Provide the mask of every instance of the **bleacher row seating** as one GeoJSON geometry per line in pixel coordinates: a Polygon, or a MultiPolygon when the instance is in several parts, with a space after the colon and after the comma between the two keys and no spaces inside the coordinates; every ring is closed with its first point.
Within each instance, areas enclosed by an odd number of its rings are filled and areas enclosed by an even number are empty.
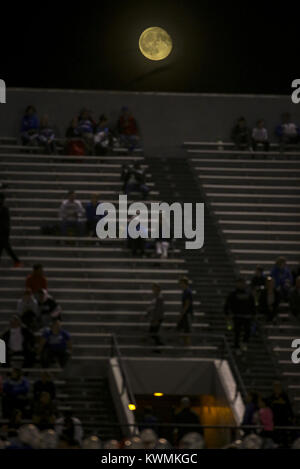
{"type": "MultiPolygon", "coordinates": [[[[144,314],[151,297],[151,284],[155,281],[162,285],[166,307],[166,318],[163,324],[163,333],[170,336],[165,348],[166,354],[178,353],[178,338],[172,338],[181,304],[181,292],[178,285],[178,276],[189,275],[186,263],[178,248],[174,250],[171,258],[158,260],[150,257],[142,258],[132,257],[125,240],[99,240],[89,237],[84,238],[41,235],[41,228],[43,224],[57,221],[59,205],[68,190],[74,189],[81,202],[87,202],[92,192],[100,193],[100,200],[118,203],[118,196],[121,190],[120,173],[123,164],[139,161],[149,173],[148,183],[151,191],[147,204],[159,200],[159,194],[151,180],[149,168],[142,156],[118,155],[99,157],[87,156],[79,163],[75,158],[62,155],[46,155],[38,153],[24,153],[23,149],[8,139],[1,138],[0,151],[1,182],[7,184],[6,194],[11,213],[11,241],[23,264],[23,268],[11,269],[11,260],[3,254],[0,267],[0,332],[5,329],[11,316],[16,310],[16,303],[24,291],[25,278],[34,263],[42,263],[48,279],[49,291],[62,306],[64,327],[71,333],[73,341],[73,357],[64,374],[54,368],[54,374],[63,384],[60,393],[66,395],[66,401],[87,428],[94,426],[98,431],[107,416],[102,407],[113,406],[106,395],[105,406],[100,398],[102,387],[109,388],[105,378],[100,375],[110,354],[111,346],[108,336],[114,332],[119,338],[122,355],[153,355],[153,342],[147,338],[148,323],[144,314]],[[92,397],[86,382],[92,380],[91,376],[97,376],[93,382],[95,391],[92,397]]],[[[208,330],[209,325],[198,301],[195,301],[195,331],[208,330]]],[[[218,347],[210,345],[193,347],[194,353],[213,357],[218,347]]],[[[136,201],[139,194],[133,194],[136,201]]]]}
{"type": "MultiPolygon", "coordinates": [[[[299,265],[300,255],[300,212],[299,208],[300,194],[300,152],[295,148],[281,153],[275,144],[270,153],[232,150],[232,144],[221,144],[226,150],[220,149],[220,142],[205,142],[202,146],[201,142],[185,142],[190,164],[198,181],[199,186],[205,195],[206,202],[222,234],[237,270],[242,275],[249,281],[257,264],[264,266],[266,272],[270,271],[276,258],[281,255],[286,257],[290,268],[294,268],[299,265]]],[[[296,413],[300,414],[300,388],[299,384],[300,372],[291,360],[292,349],[291,344],[293,339],[299,337],[300,325],[289,314],[288,304],[284,303],[280,306],[279,322],[275,325],[264,325],[264,331],[270,352],[275,362],[281,377],[292,397],[296,413]]]]}

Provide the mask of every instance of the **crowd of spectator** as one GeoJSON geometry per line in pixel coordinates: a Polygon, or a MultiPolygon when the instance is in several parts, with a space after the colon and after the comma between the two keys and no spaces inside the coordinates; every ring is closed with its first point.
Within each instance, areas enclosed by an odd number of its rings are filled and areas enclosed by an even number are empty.
{"type": "MultiPolygon", "coordinates": [[[[7,346],[7,366],[11,366],[17,359],[22,366],[13,368],[9,376],[4,380],[2,390],[2,416],[10,421],[4,432],[11,445],[32,447],[42,445],[43,435],[47,435],[55,447],[84,447],[82,426],[71,413],[60,417],[57,409],[55,385],[46,370],[32,388],[21,368],[30,368],[38,364],[45,370],[54,364],[65,368],[72,354],[72,336],[62,325],[63,313],[61,307],[48,290],[48,282],[41,264],[36,264],[26,279],[22,297],[17,302],[16,313],[11,319],[9,327],[2,336],[7,346]],[[34,425],[29,426],[29,435],[39,443],[32,444],[22,437],[23,419],[30,419],[34,425]]],[[[269,273],[265,274],[263,266],[258,266],[249,286],[243,278],[238,279],[236,287],[227,297],[224,308],[229,328],[234,330],[234,347],[238,355],[246,351],[257,317],[275,325],[278,319],[279,304],[286,301],[294,318],[300,318],[300,267],[293,272],[289,268],[285,258],[279,257],[269,273]]],[[[122,145],[131,152],[139,146],[140,135],[136,121],[127,107],[123,107],[116,126],[110,126],[107,117],[102,114],[97,122],[86,108],[73,118],[66,132],[65,148],[68,155],[104,155],[115,146],[122,145]]],[[[279,384],[275,382],[273,395],[266,397],[254,392],[248,395],[243,425],[261,425],[260,437],[282,442],[283,435],[275,432],[273,427],[293,424],[293,413],[288,397],[279,384]]],[[[65,238],[72,234],[78,237],[95,236],[98,221],[97,208],[101,203],[100,194],[92,193],[88,203],[84,204],[78,199],[75,191],[70,190],[58,209],[59,233],[65,238]]],[[[28,106],[22,121],[21,135],[23,146],[40,145],[47,154],[56,154],[58,140],[46,114],[39,120],[34,106],[28,106]]],[[[244,118],[240,118],[232,132],[232,139],[238,149],[269,150],[269,136],[263,119],[259,120],[251,132],[244,118]]],[[[151,301],[145,313],[149,323],[148,335],[160,350],[164,344],[160,329],[164,320],[164,298],[160,284],[153,283],[151,301]]],[[[176,327],[182,335],[185,347],[191,345],[193,310],[193,295],[188,278],[184,277],[178,281],[182,292],[176,327]]],[[[135,191],[145,200],[151,192],[147,183],[147,173],[138,162],[132,165],[124,165],[120,176],[123,193],[129,196],[135,191]]],[[[158,258],[167,259],[173,239],[165,238],[161,230],[162,222],[159,218],[159,234],[154,243],[143,238],[128,238],[128,247],[134,256],[139,255],[144,256],[148,248],[152,247],[158,258]]],[[[10,227],[9,211],[4,202],[4,197],[0,193],[0,256],[4,248],[12,258],[16,267],[23,265],[12,249],[9,241],[10,227]]],[[[298,126],[292,122],[289,114],[285,114],[276,132],[281,148],[300,143],[300,131],[298,126]]],[[[182,421],[189,417],[192,424],[193,418],[187,401],[182,410],[182,421]]],[[[129,439],[127,447],[146,447],[146,440],[137,437],[132,446],[129,439]]],[[[178,445],[183,448],[185,435],[178,428],[178,445]]],[[[152,429],[153,449],[160,443],[152,429]]],[[[95,435],[96,446],[102,444],[95,435]]],[[[201,433],[194,439],[201,441],[201,433]]],[[[116,441],[116,448],[124,445],[116,441]]]]}
{"type": "Polygon", "coordinates": [[[140,146],[140,133],[137,122],[127,106],[122,107],[118,119],[116,123],[110,123],[107,117],[103,114],[100,115],[98,120],[94,118],[93,113],[89,110],[84,108],[75,116],[71,120],[65,134],[65,139],[58,139],[54,128],[50,125],[48,115],[43,115],[40,120],[35,106],[30,105],[26,108],[21,125],[21,141],[24,146],[40,146],[46,154],[56,154],[58,150],[57,140],[64,146],[65,154],[77,156],[93,155],[100,156],[104,155],[115,148],[124,148],[131,152],[140,146]]]}
{"type": "Polygon", "coordinates": [[[248,286],[244,278],[239,278],[236,284],[236,288],[227,296],[224,307],[224,312],[227,318],[229,330],[234,329],[234,348],[238,354],[247,351],[249,339],[254,326],[258,319],[262,319],[267,322],[273,324],[277,324],[278,320],[279,306],[283,302],[287,303],[292,317],[296,319],[300,319],[300,286],[299,265],[293,272],[289,267],[285,258],[280,255],[276,260],[269,274],[265,274],[263,266],[258,265],[249,285],[248,286]]]}
{"type": "MultiPolygon", "coordinates": [[[[270,142],[270,137],[268,129],[266,127],[264,119],[259,119],[251,130],[247,123],[245,117],[240,117],[232,129],[231,134],[231,139],[238,150],[251,150],[255,151],[260,150],[265,152],[269,152],[270,142]]],[[[275,130],[275,135],[281,151],[284,151],[286,148],[300,144],[300,128],[297,124],[293,122],[289,113],[284,113],[282,116],[282,120],[275,130]]]]}

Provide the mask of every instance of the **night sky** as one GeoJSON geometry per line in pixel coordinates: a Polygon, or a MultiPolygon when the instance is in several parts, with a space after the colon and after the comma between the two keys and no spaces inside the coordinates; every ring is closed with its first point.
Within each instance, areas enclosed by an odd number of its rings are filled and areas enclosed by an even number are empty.
{"type": "Polygon", "coordinates": [[[295,9],[296,2],[279,4],[268,2],[222,2],[185,0],[159,1],[155,0],[143,1],[128,0],[99,2],[66,2],[7,4],[1,17],[1,58],[0,77],[6,81],[7,86],[53,88],[97,89],[145,91],[290,94],[290,84],[294,78],[300,78],[299,56],[300,48],[299,44],[300,8],[295,9]],[[138,49],[138,40],[141,32],[149,26],[161,26],[172,36],[174,50],[166,60],[158,62],[150,61],[141,55],[138,49]]]}

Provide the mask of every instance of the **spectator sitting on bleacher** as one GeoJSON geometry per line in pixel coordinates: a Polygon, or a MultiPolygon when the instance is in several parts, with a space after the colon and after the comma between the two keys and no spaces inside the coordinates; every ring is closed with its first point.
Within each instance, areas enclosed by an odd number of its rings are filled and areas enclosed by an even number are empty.
{"type": "Polygon", "coordinates": [[[65,150],[67,155],[82,156],[86,155],[86,149],[85,144],[83,139],[81,138],[80,133],[78,126],[78,117],[74,117],[71,122],[66,132],[67,143],[66,144],[66,150],[65,150]]]}
{"type": "Polygon", "coordinates": [[[71,411],[66,411],[63,417],[58,418],[55,423],[55,429],[59,437],[63,435],[69,441],[75,441],[79,444],[82,444],[83,432],[82,425],[79,419],[72,415],[71,411]]]}
{"type": "Polygon", "coordinates": [[[136,120],[132,115],[127,107],[123,106],[121,110],[121,114],[118,120],[117,126],[120,139],[121,143],[130,151],[134,150],[138,146],[139,138],[140,140],[138,128],[136,120]]]}
{"type": "Polygon", "coordinates": [[[112,146],[113,142],[113,138],[112,134],[108,125],[108,120],[106,116],[102,114],[99,118],[99,121],[95,129],[94,137],[95,153],[97,156],[106,155],[108,151],[112,146]]]}
{"type": "Polygon", "coordinates": [[[257,150],[259,145],[263,146],[264,151],[268,151],[269,149],[268,131],[265,127],[265,124],[263,119],[261,119],[257,121],[256,125],[257,126],[252,129],[252,147],[255,152],[257,150]]]}
{"type": "Polygon", "coordinates": [[[148,405],[144,407],[142,415],[140,419],[141,423],[139,426],[139,430],[140,432],[145,429],[150,428],[157,433],[158,433],[159,428],[158,424],[158,420],[156,416],[154,415],[152,405],[148,405]]]}
{"type": "Polygon", "coordinates": [[[170,234],[170,238],[165,238],[162,232],[162,225],[167,223],[165,219],[164,220],[163,215],[160,211],[159,217],[158,236],[155,242],[156,254],[163,259],[165,259],[168,257],[168,253],[172,236],[171,231],[170,234]]]}
{"type": "Polygon", "coordinates": [[[280,300],[280,296],[279,292],[275,288],[275,283],[273,277],[267,277],[265,287],[261,292],[259,298],[259,310],[261,314],[265,317],[267,321],[272,322],[276,321],[277,317],[280,300]]]}
{"type": "Polygon", "coordinates": [[[25,113],[22,119],[21,130],[22,145],[34,145],[38,144],[39,128],[39,122],[36,111],[37,110],[31,105],[26,108],[25,113]]]}
{"type": "MultiPolygon", "coordinates": [[[[257,412],[258,408],[258,394],[255,392],[249,392],[246,398],[246,404],[243,417],[242,424],[246,426],[250,425],[254,425],[253,420],[255,412],[257,412]]],[[[250,433],[250,429],[246,430],[244,430],[246,434],[250,433]]]]}
{"type": "Polygon", "coordinates": [[[129,195],[133,191],[141,192],[144,198],[146,199],[149,193],[149,189],[146,183],[146,175],[140,164],[141,163],[136,162],[133,166],[125,165],[123,166],[122,171],[121,178],[123,182],[123,188],[126,195],[129,195]]]}
{"type": "Polygon", "coordinates": [[[32,332],[24,325],[22,323],[20,319],[16,314],[11,318],[9,330],[5,331],[2,337],[6,345],[6,366],[10,366],[11,361],[19,357],[23,358],[23,367],[30,367],[34,365],[35,359],[35,338],[32,332]]]}
{"type": "Polygon", "coordinates": [[[289,303],[291,312],[293,316],[299,319],[300,317],[300,277],[299,275],[296,279],[294,288],[291,291],[289,295],[289,303]]]}
{"type": "Polygon", "coordinates": [[[4,437],[5,435],[8,440],[14,439],[18,436],[18,432],[20,428],[23,424],[23,415],[21,410],[19,409],[14,409],[12,413],[11,414],[9,421],[4,427],[1,432],[4,437]]]}
{"type": "Polygon", "coordinates": [[[254,289],[262,287],[264,287],[266,282],[266,277],[264,273],[264,269],[262,266],[258,265],[257,264],[254,275],[251,280],[251,287],[254,289]]]}
{"type": "Polygon", "coordinates": [[[175,440],[179,441],[185,435],[192,432],[198,432],[199,434],[203,434],[203,429],[197,426],[201,424],[198,416],[191,408],[191,403],[189,397],[183,397],[180,402],[180,409],[174,416],[175,427],[174,431],[175,440]],[[177,427],[175,426],[179,424],[180,426],[177,427]],[[185,426],[181,426],[182,425],[187,425],[185,426]]]}
{"type": "Polygon", "coordinates": [[[273,412],[269,404],[267,399],[259,396],[258,401],[258,405],[259,409],[254,415],[254,424],[263,426],[259,434],[263,437],[268,438],[272,438],[274,429],[274,419],[273,412]]]}
{"type": "Polygon", "coordinates": [[[28,399],[29,389],[29,383],[27,379],[23,376],[22,370],[17,368],[13,368],[10,377],[4,381],[3,388],[2,410],[2,414],[4,418],[11,418],[13,412],[17,409],[21,410],[23,415],[24,415],[25,410],[29,403],[29,397],[28,399]]]}
{"type": "Polygon", "coordinates": [[[252,321],[255,314],[255,301],[252,292],[247,291],[245,279],[239,278],[236,285],[236,289],[229,293],[224,306],[224,312],[226,316],[233,319],[234,331],[234,347],[237,353],[241,351],[247,351],[247,346],[250,336],[252,321]],[[240,350],[240,337],[243,332],[243,344],[240,350]]]}
{"type": "Polygon", "coordinates": [[[237,122],[236,124],[233,128],[231,134],[231,138],[238,150],[248,150],[250,147],[250,132],[248,127],[247,126],[246,120],[244,117],[240,117],[237,122]]]}
{"type": "Polygon", "coordinates": [[[85,207],[86,217],[87,232],[89,236],[96,236],[96,226],[101,217],[101,216],[97,215],[96,212],[97,208],[100,203],[99,200],[99,196],[97,193],[93,193],[92,195],[91,193],[91,199],[85,207]]]}
{"type": "Polygon", "coordinates": [[[52,400],[55,400],[56,396],[56,390],[54,382],[51,380],[51,376],[50,375],[47,371],[43,371],[41,374],[40,378],[36,382],[35,380],[33,391],[34,399],[37,400],[42,392],[46,392],[49,393],[52,400]]]}
{"type": "MultiPolygon", "coordinates": [[[[140,236],[136,238],[132,238],[130,235],[128,227],[130,223],[130,221],[137,217],[133,216],[129,219],[127,227],[127,245],[128,247],[131,251],[133,256],[140,254],[142,256],[146,255],[145,254],[145,240],[146,239],[141,236],[140,236]]],[[[136,231],[141,231],[142,233],[143,228],[139,222],[136,227],[136,231]]],[[[137,214],[139,215],[138,211],[137,214]]]]}
{"type": "Polygon", "coordinates": [[[298,125],[291,121],[291,117],[289,113],[284,113],[282,116],[282,123],[276,127],[276,134],[279,138],[279,141],[283,149],[286,144],[290,145],[297,144],[300,142],[300,130],[298,125]]]}
{"type": "Polygon", "coordinates": [[[56,406],[52,399],[50,394],[46,391],[42,391],[38,397],[34,402],[32,413],[33,417],[32,418],[33,422],[41,431],[46,429],[53,428],[56,420],[56,415],[57,411],[56,406]]]}
{"type": "Polygon", "coordinates": [[[271,275],[275,282],[275,288],[279,293],[282,300],[287,301],[289,293],[293,283],[293,277],[284,257],[278,257],[274,266],[271,271],[271,275]]]}
{"type": "Polygon", "coordinates": [[[58,361],[59,365],[63,368],[67,363],[72,351],[72,344],[70,334],[65,330],[61,326],[61,322],[58,320],[54,320],[51,327],[47,328],[43,331],[40,343],[39,351],[41,358],[42,367],[47,368],[54,362],[58,361]]]}
{"type": "Polygon", "coordinates": [[[47,290],[48,288],[48,282],[46,276],[44,275],[43,266],[40,264],[35,264],[33,267],[32,273],[27,276],[25,285],[26,289],[30,289],[34,295],[40,290],[43,289],[47,290]]]}
{"type": "Polygon", "coordinates": [[[20,317],[23,323],[30,329],[34,329],[38,313],[38,303],[36,299],[32,293],[31,289],[26,289],[22,297],[17,304],[17,313],[20,317]]]}
{"type": "Polygon", "coordinates": [[[55,134],[53,129],[49,126],[49,122],[47,114],[46,116],[45,114],[41,120],[38,139],[40,145],[44,147],[45,152],[48,154],[56,154],[55,134]]]}
{"type": "Polygon", "coordinates": [[[61,224],[61,228],[62,236],[67,236],[69,230],[74,230],[77,236],[84,236],[84,225],[85,211],[83,207],[81,202],[75,198],[75,192],[71,190],[68,193],[68,198],[64,200],[61,204],[59,212],[59,216],[61,224]]]}
{"type": "Polygon", "coordinates": [[[87,150],[89,155],[93,155],[94,137],[94,131],[96,123],[95,122],[91,115],[91,111],[87,110],[88,109],[83,109],[80,113],[78,120],[78,125],[77,129],[79,133],[79,134],[83,139],[85,142],[87,150]]]}
{"type": "Polygon", "coordinates": [[[51,297],[46,289],[40,289],[37,294],[38,305],[39,319],[42,326],[48,326],[52,319],[61,319],[61,308],[59,304],[54,300],[52,296],[51,297]]]}
{"type": "Polygon", "coordinates": [[[273,392],[269,399],[271,408],[273,412],[274,418],[274,422],[275,426],[286,426],[291,425],[293,420],[294,416],[292,408],[288,394],[283,390],[282,385],[280,381],[275,381],[273,384],[273,392]]]}

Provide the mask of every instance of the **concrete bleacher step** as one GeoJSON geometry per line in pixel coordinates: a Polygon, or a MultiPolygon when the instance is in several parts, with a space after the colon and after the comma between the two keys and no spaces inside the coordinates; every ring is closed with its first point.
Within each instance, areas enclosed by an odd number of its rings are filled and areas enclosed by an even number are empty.
{"type": "MultiPolygon", "coordinates": [[[[172,339],[181,306],[181,292],[178,286],[178,277],[190,273],[177,245],[167,260],[131,257],[125,240],[99,240],[87,237],[42,236],[39,229],[46,223],[57,223],[59,205],[69,189],[75,189],[79,199],[84,203],[90,200],[91,192],[99,192],[99,200],[118,204],[118,196],[121,190],[120,176],[122,165],[139,161],[148,174],[147,179],[151,192],[145,204],[149,208],[151,203],[162,200],[155,184],[148,162],[140,155],[120,155],[116,153],[102,157],[89,157],[77,158],[64,155],[42,155],[40,149],[25,148],[10,143],[9,145],[0,145],[0,167],[4,181],[9,184],[6,190],[7,203],[11,210],[12,232],[11,240],[16,251],[21,255],[23,267],[16,269],[11,268],[11,260],[3,255],[0,268],[0,328],[5,329],[7,322],[15,310],[17,300],[21,297],[25,284],[25,279],[34,263],[42,261],[49,284],[49,290],[62,306],[64,327],[71,332],[74,344],[73,355],[65,373],[57,367],[55,373],[66,380],[59,393],[60,398],[59,407],[73,410],[82,419],[83,425],[108,435],[103,419],[113,422],[113,418],[106,415],[106,409],[114,410],[112,402],[104,402],[101,409],[102,394],[110,390],[106,381],[94,381],[88,374],[90,370],[97,370],[97,376],[111,354],[111,332],[129,334],[138,333],[131,338],[122,340],[120,347],[122,354],[153,356],[153,344],[143,342],[144,337],[147,342],[149,324],[144,313],[151,298],[151,285],[155,280],[161,283],[165,299],[165,318],[161,333],[169,339],[164,352],[171,355],[183,353],[184,348],[178,348],[178,338],[172,339]],[[80,379],[70,377],[79,370],[82,375],[80,379]]],[[[195,330],[200,333],[209,329],[210,325],[197,297],[195,301],[195,330]]],[[[190,352],[207,357],[217,356],[218,346],[211,344],[194,345],[190,352]]],[[[127,204],[140,200],[140,194],[132,193],[127,204]]],[[[115,429],[110,429],[111,435],[115,435],[115,429]]]]}
{"type": "MultiPolygon", "coordinates": [[[[213,211],[216,222],[239,273],[250,279],[257,263],[263,265],[267,271],[271,269],[277,256],[286,255],[290,268],[297,267],[300,252],[299,239],[299,204],[299,186],[300,168],[299,153],[288,152],[264,154],[232,151],[230,146],[226,146],[226,151],[215,152],[216,147],[209,151],[197,143],[190,159],[190,165],[209,208],[213,211]]],[[[247,373],[242,372],[246,384],[257,390],[258,383],[273,374],[278,379],[279,375],[288,390],[291,380],[300,379],[291,361],[291,343],[297,332],[297,326],[292,322],[287,306],[280,309],[278,325],[267,324],[263,326],[266,342],[273,364],[276,368],[275,373],[271,373],[266,369],[265,374],[256,373],[257,365],[253,368],[253,373],[247,377],[247,373]]],[[[270,392],[270,387],[263,385],[266,391],[270,392]]],[[[299,394],[298,390],[294,390],[296,399],[299,394]]]]}

